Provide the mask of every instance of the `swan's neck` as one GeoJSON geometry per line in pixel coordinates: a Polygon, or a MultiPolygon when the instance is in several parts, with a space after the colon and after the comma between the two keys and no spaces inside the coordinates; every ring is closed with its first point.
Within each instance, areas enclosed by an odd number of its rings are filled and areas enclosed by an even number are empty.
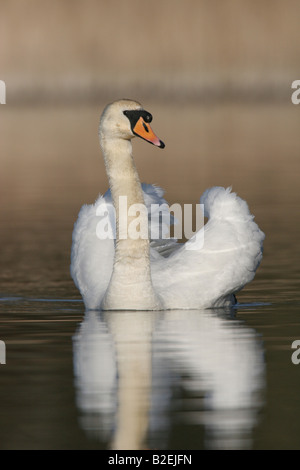
{"type": "Polygon", "coordinates": [[[132,237],[132,228],[135,227],[134,221],[138,216],[140,228],[148,226],[148,215],[145,210],[135,213],[135,208],[145,207],[142,189],[132,155],[132,146],[130,140],[118,139],[102,139],[101,143],[106,169],[108,175],[114,207],[116,212],[116,244],[113,271],[108,289],[101,307],[106,310],[116,310],[120,309],[135,310],[156,310],[162,308],[154,292],[151,279],[149,238],[132,237]]]}

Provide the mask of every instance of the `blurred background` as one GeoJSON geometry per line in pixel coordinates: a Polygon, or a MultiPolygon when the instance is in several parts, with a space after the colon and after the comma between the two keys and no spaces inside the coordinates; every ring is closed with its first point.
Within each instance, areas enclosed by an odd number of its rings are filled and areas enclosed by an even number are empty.
{"type": "MultiPolygon", "coordinates": [[[[254,438],[254,447],[299,448],[299,372],[290,360],[292,339],[299,339],[300,265],[299,179],[300,175],[300,107],[291,103],[292,81],[300,79],[299,0],[114,0],[0,0],[0,79],[6,83],[6,105],[0,105],[0,296],[2,300],[2,318],[7,318],[6,330],[0,336],[8,345],[7,357],[12,359],[14,344],[16,372],[26,380],[19,357],[31,347],[33,362],[38,355],[33,345],[49,341],[49,349],[44,351],[45,362],[52,356],[51,373],[58,373],[59,337],[63,355],[70,363],[62,365],[61,377],[68,377],[68,392],[60,403],[59,399],[64,382],[57,381],[45,386],[59,404],[57,415],[29,385],[16,396],[9,372],[2,403],[9,397],[17,397],[4,408],[2,447],[30,447],[33,435],[40,446],[67,446],[74,426],[65,420],[66,437],[61,437],[59,418],[68,411],[75,418],[70,398],[73,392],[70,338],[75,329],[75,323],[65,323],[69,329],[63,327],[61,314],[71,321],[66,304],[60,303],[62,311],[48,312],[50,325],[56,329],[50,339],[43,337],[45,325],[28,324],[32,335],[23,351],[25,317],[34,320],[45,313],[45,304],[33,304],[32,300],[45,299],[77,302],[76,319],[84,313],[81,298],[70,277],[69,270],[73,225],[83,203],[93,203],[99,194],[107,190],[108,184],[98,140],[99,116],[107,103],[120,98],[130,98],[140,101],[153,116],[153,130],[167,145],[163,151],[136,139],[133,145],[136,164],[141,181],[161,186],[169,203],[198,203],[202,192],[211,185],[230,186],[247,202],[259,226],[266,234],[263,261],[254,281],[238,295],[239,302],[252,306],[252,311],[242,310],[238,314],[263,337],[267,350],[267,413],[254,438]],[[37,427],[26,434],[19,427],[19,411],[28,424],[36,416],[37,427]],[[44,412],[57,421],[45,420],[47,431],[40,432],[39,421],[44,412]],[[21,303],[4,305],[4,300],[23,299],[21,303]],[[8,323],[15,316],[19,323],[8,323]],[[24,396],[29,397],[21,409],[24,396]],[[15,407],[14,420],[10,411],[15,407]],[[255,309],[256,305],[270,305],[255,309]]],[[[83,442],[80,434],[76,446],[83,442]]]]}
{"type": "Polygon", "coordinates": [[[236,99],[285,99],[289,92],[289,83],[297,76],[300,44],[298,39],[299,1],[289,0],[283,3],[279,0],[227,0],[223,2],[216,0],[189,0],[185,3],[179,0],[152,1],[151,8],[148,2],[135,0],[93,0],[53,1],[49,3],[32,0],[26,2],[1,0],[1,78],[7,82],[9,98],[8,104],[33,103],[45,103],[53,100],[65,103],[86,102],[94,103],[100,99],[108,100],[125,95],[137,95],[144,99],[200,102],[236,99]]]}

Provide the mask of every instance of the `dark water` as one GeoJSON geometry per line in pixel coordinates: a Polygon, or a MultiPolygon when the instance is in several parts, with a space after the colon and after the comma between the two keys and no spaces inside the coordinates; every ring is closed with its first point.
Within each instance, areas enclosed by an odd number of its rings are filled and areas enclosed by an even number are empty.
{"type": "Polygon", "coordinates": [[[35,108],[1,108],[1,211],[0,338],[6,345],[6,364],[0,365],[0,449],[78,448],[185,449],[300,449],[300,365],[292,364],[293,340],[300,340],[300,256],[299,181],[300,167],[299,110],[295,107],[254,107],[224,106],[216,109],[189,107],[147,106],[154,116],[153,127],[167,144],[164,153],[153,153],[153,147],[136,141],[137,164],[143,181],[154,182],[166,188],[169,202],[197,202],[203,190],[212,185],[231,185],[247,201],[266,237],[264,259],[254,281],[238,295],[238,304],[234,310],[206,311],[84,313],[84,307],[68,273],[72,226],[82,202],[92,202],[106,187],[106,179],[97,141],[98,115],[102,107],[73,109],[35,108]]]}

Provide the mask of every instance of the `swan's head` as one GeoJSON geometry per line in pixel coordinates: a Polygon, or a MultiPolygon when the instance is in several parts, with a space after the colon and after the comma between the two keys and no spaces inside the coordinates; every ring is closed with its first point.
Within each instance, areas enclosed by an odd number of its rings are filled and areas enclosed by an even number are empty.
{"type": "Polygon", "coordinates": [[[154,133],[149,124],[152,120],[152,115],[144,109],[140,103],[131,100],[123,99],[114,102],[106,106],[100,118],[99,133],[100,140],[111,139],[121,139],[130,140],[134,137],[137,136],[161,148],[165,148],[165,145],[154,133]]]}

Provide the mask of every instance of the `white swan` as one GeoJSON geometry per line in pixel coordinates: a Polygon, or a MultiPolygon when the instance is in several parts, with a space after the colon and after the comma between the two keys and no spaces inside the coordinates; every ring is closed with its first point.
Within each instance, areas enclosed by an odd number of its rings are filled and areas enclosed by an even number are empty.
{"type": "Polygon", "coordinates": [[[141,210],[139,217],[140,227],[147,223],[151,204],[164,202],[162,189],[149,185],[141,185],[133,159],[131,140],[136,135],[163,149],[164,145],[153,132],[149,124],[153,118],[137,101],[119,100],[107,106],[100,119],[99,136],[111,190],[96,200],[95,204],[83,206],[74,227],[71,260],[71,275],[83,298],[86,309],[119,310],[149,310],[209,308],[230,305],[234,302],[234,294],[254,278],[255,272],[261,260],[264,235],[254,221],[246,203],[228,188],[214,187],[205,191],[200,200],[204,205],[205,214],[209,219],[204,228],[204,246],[194,238],[183,244],[163,239],[152,241],[148,239],[124,237],[120,232],[123,215],[127,215],[126,230],[137,216],[124,214],[121,209],[120,197],[127,197],[128,208],[134,204],[146,205],[149,213],[141,210]],[[98,235],[99,214],[110,214],[106,229],[116,237],[102,239],[98,235]]]}

